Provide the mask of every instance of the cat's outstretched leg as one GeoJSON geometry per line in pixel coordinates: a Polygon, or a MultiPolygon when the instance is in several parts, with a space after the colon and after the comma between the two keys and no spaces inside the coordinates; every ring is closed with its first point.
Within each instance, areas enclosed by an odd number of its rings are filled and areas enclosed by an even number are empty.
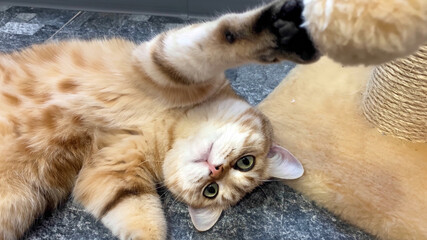
{"type": "Polygon", "coordinates": [[[0,172],[0,240],[12,240],[20,238],[33,222],[37,216],[39,216],[45,210],[47,203],[42,194],[40,189],[36,190],[37,183],[31,182],[19,173],[15,173],[10,169],[6,173],[3,168],[0,172]]]}
{"type": "Polygon", "coordinates": [[[70,194],[73,184],[74,177],[77,175],[78,167],[71,169],[64,170],[70,166],[65,163],[60,167],[54,163],[47,163],[46,159],[42,159],[28,155],[19,155],[12,152],[0,150],[0,240],[10,240],[19,239],[28,229],[33,223],[36,218],[41,216],[47,209],[53,209],[70,194]],[[8,160],[3,158],[9,157],[8,160]]]}
{"type": "Polygon", "coordinates": [[[159,197],[154,183],[156,168],[161,167],[156,163],[152,163],[146,159],[138,144],[144,141],[137,136],[132,136],[127,139],[122,140],[117,143],[102,149],[85,165],[79,175],[74,191],[74,197],[79,202],[90,212],[97,218],[101,220],[112,232],[121,239],[166,239],[167,230],[166,227],[166,222],[159,197]]]}
{"type": "Polygon", "coordinates": [[[77,119],[65,120],[57,109],[52,109],[50,111],[21,112],[18,119],[12,115],[0,111],[0,159],[0,240],[19,239],[37,218],[49,209],[53,209],[70,194],[78,172],[82,165],[83,160],[92,152],[91,134],[83,128],[71,123],[77,119]]]}
{"type": "Polygon", "coordinates": [[[165,101],[169,99],[169,103],[179,105],[188,105],[203,101],[223,85],[224,73],[226,69],[252,62],[269,63],[278,62],[282,60],[289,60],[301,63],[308,63],[317,60],[319,56],[305,29],[300,26],[303,22],[301,18],[302,5],[299,0],[280,0],[263,7],[239,14],[227,14],[214,21],[191,25],[180,29],[174,29],[159,35],[149,42],[141,44],[134,52],[135,64],[145,76],[144,80],[145,88],[149,85],[150,93],[161,95],[165,101]],[[176,93],[186,93],[180,95],[176,93]]]}

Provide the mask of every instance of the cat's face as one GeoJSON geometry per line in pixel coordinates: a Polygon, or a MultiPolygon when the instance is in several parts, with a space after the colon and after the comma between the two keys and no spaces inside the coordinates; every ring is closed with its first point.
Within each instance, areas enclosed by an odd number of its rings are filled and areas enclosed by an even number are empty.
{"type": "Polygon", "coordinates": [[[302,166],[294,159],[284,159],[290,156],[281,151],[287,151],[272,144],[272,133],[269,121],[259,112],[243,101],[232,99],[234,100],[219,101],[209,107],[200,108],[188,113],[186,121],[192,125],[181,125],[180,131],[185,133],[182,138],[178,138],[166,157],[163,169],[166,185],[177,198],[189,205],[190,213],[194,224],[198,230],[204,231],[213,226],[223,210],[235,204],[246,194],[271,177],[276,177],[292,179],[301,176],[303,172],[302,166]],[[284,167],[282,174],[277,168],[284,167]],[[285,160],[289,160],[287,165],[285,160]]]}

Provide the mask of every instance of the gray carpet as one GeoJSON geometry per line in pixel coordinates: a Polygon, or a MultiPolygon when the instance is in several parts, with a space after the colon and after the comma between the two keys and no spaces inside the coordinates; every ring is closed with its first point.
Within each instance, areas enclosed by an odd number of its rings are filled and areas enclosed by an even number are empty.
{"type": "MultiPolygon", "coordinates": [[[[224,212],[218,223],[211,230],[201,233],[196,231],[192,225],[186,207],[182,203],[175,201],[169,192],[165,189],[161,190],[162,198],[168,222],[168,233],[169,239],[314,239],[356,239],[361,240],[374,239],[373,237],[335,217],[327,211],[319,207],[301,195],[279,182],[269,182],[258,188],[252,193],[247,196],[236,206],[224,212]]],[[[22,48],[31,44],[44,42],[50,38],[55,39],[81,38],[85,39],[118,36],[133,40],[137,42],[147,40],[163,30],[191,22],[197,20],[140,15],[96,13],[92,12],[81,12],[70,23],[69,21],[78,11],[40,9],[21,7],[0,7],[0,51],[7,52],[22,48]]],[[[38,219],[23,239],[115,239],[105,227],[88,214],[79,206],[69,200],[56,210],[38,219]]],[[[265,66],[252,65],[228,70],[227,75],[236,91],[252,104],[257,104],[272,91],[294,65],[286,62],[280,64],[265,66]]]]}

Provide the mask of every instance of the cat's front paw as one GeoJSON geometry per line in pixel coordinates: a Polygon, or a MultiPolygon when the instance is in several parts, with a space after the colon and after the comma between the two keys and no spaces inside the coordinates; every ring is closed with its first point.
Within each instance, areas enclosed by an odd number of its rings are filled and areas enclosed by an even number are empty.
{"type": "Polygon", "coordinates": [[[303,31],[303,29],[299,27],[303,22],[302,17],[303,3],[299,0],[288,0],[286,1],[280,1],[276,3],[273,7],[271,11],[273,21],[273,25],[272,27],[273,31],[277,36],[279,42],[282,46],[286,46],[293,38],[297,37],[299,31],[303,31]]]}
{"type": "Polygon", "coordinates": [[[304,8],[302,0],[281,0],[275,2],[265,9],[261,15],[258,23],[269,29],[276,37],[277,47],[283,54],[295,55],[298,59],[300,63],[307,63],[312,62],[318,59],[320,55],[314,44],[311,40],[305,28],[300,26],[303,22],[302,12],[304,8]]]}

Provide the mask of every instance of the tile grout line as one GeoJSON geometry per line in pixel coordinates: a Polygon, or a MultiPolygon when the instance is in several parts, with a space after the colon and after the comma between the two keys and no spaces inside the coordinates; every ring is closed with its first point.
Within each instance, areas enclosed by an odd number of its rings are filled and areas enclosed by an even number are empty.
{"type": "Polygon", "coordinates": [[[82,11],[77,12],[70,20],[69,20],[60,28],[45,41],[49,41],[52,40],[54,36],[55,36],[62,30],[67,26],[76,18],[84,12],[82,11]]]}

